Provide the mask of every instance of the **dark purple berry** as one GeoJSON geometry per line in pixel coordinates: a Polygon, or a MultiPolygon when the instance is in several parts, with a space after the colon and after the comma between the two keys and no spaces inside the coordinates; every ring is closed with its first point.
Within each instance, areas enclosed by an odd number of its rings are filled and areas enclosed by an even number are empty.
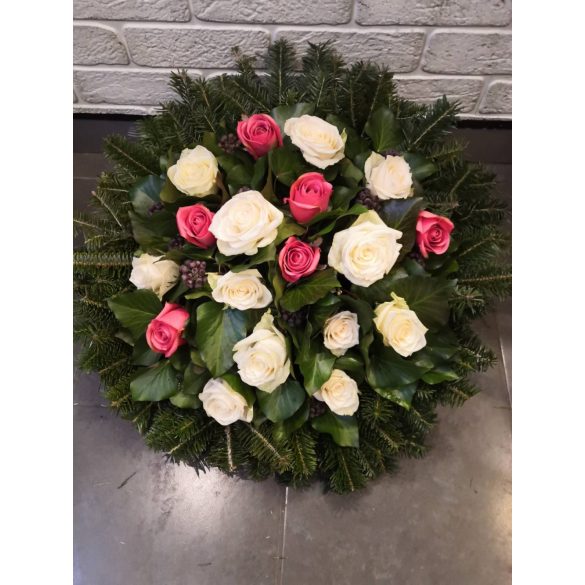
{"type": "Polygon", "coordinates": [[[379,212],[382,206],[382,201],[376,196],[369,190],[369,189],[365,188],[358,192],[356,199],[356,203],[360,203],[369,209],[379,212]]]}
{"type": "Polygon", "coordinates": [[[238,148],[242,146],[240,141],[236,134],[230,133],[221,137],[218,141],[218,146],[223,149],[226,153],[231,154],[238,148]]]}
{"type": "Polygon", "coordinates": [[[180,267],[181,277],[184,283],[190,288],[202,288],[206,282],[206,265],[205,261],[186,259],[180,267]]]}

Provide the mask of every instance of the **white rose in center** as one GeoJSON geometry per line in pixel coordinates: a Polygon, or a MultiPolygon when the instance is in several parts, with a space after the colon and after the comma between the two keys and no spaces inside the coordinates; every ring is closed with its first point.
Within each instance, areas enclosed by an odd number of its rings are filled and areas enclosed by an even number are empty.
{"type": "Polygon", "coordinates": [[[260,192],[251,190],[236,194],[221,207],[215,214],[209,228],[210,232],[217,238],[217,245],[220,252],[225,255],[230,256],[240,254],[253,255],[257,253],[259,247],[265,247],[274,241],[277,235],[277,229],[284,218],[283,213],[265,199],[260,192]]]}
{"type": "Polygon", "coordinates": [[[345,157],[344,152],[346,137],[345,131],[340,134],[337,127],[316,116],[302,115],[302,116],[285,120],[284,131],[291,139],[292,143],[300,149],[306,161],[315,166],[322,169],[337,163],[345,157]]]}
{"type": "Polygon", "coordinates": [[[212,295],[213,299],[219,303],[224,303],[231,307],[241,310],[263,308],[269,305],[272,300],[272,295],[268,288],[260,281],[261,275],[259,271],[255,269],[249,269],[236,273],[230,271],[225,274],[220,276],[216,274],[208,274],[208,280],[213,290],[212,295]]]}
{"type": "Polygon", "coordinates": [[[218,165],[217,160],[213,154],[205,147],[199,145],[192,149],[184,149],[181,154],[179,160],[167,170],[167,175],[169,179],[179,191],[191,196],[203,197],[217,192],[217,183],[218,165]]]}
{"type": "Polygon", "coordinates": [[[221,425],[226,426],[240,420],[247,422],[251,422],[253,415],[253,407],[249,407],[245,398],[231,387],[224,379],[218,378],[208,380],[199,396],[206,414],[214,419],[221,425]]]}
{"type": "Polygon", "coordinates": [[[341,311],[326,320],[323,331],[324,342],[324,346],[332,352],[337,357],[343,356],[349,348],[353,347],[359,343],[359,327],[357,315],[349,311],[341,311]]]}
{"type": "Polygon", "coordinates": [[[426,346],[426,339],[425,335],[428,330],[422,323],[414,311],[410,310],[404,299],[392,293],[393,301],[382,303],[376,307],[374,322],[376,327],[383,337],[384,345],[392,347],[400,356],[407,357],[426,346]]]}
{"type": "Polygon", "coordinates": [[[400,156],[386,156],[385,158],[380,154],[373,152],[365,162],[364,171],[367,188],[375,195],[382,200],[409,198],[413,193],[413,182],[410,167],[404,158],[400,156]]]}
{"type": "Polygon", "coordinates": [[[328,264],[358,286],[367,287],[384,277],[390,270],[398,258],[402,245],[397,242],[402,236],[402,232],[389,227],[385,224],[376,212],[372,210],[360,215],[352,226],[335,234],[333,240],[328,257],[328,264]]]}
{"type": "Polygon", "coordinates": [[[290,373],[290,361],[288,357],[284,335],[275,327],[272,315],[267,311],[255,327],[252,334],[235,344],[234,349],[234,360],[237,365],[240,378],[247,384],[269,393],[285,382],[290,373]]]}
{"type": "Polygon", "coordinates": [[[357,410],[359,406],[359,390],[356,382],[343,371],[338,369],[333,369],[330,377],[321,387],[319,391],[315,392],[314,397],[319,400],[325,402],[333,413],[343,416],[353,415],[357,410]]]}
{"type": "Polygon", "coordinates": [[[132,259],[132,270],[129,281],[139,289],[147,289],[151,290],[161,299],[163,295],[167,292],[177,283],[179,276],[179,267],[175,262],[168,260],[163,260],[164,256],[152,256],[146,253],[132,259]]]}

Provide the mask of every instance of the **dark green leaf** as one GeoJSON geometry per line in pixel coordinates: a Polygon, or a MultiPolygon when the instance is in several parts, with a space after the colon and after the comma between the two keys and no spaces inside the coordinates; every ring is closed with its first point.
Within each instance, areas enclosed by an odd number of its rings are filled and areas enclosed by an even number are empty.
{"type": "Polygon", "coordinates": [[[222,375],[234,364],[233,357],[233,346],[246,336],[246,317],[243,312],[233,309],[223,309],[223,305],[213,302],[205,302],[197,308],[197,321],[196,342],[208,368],[214,377],[222,375]]]}
{"type": "Polygon", "coordinates": [[[363,360],[359,354],[351,352],[351,350],[344,355],[336,359],[334,366],[335,369],[339,369],[344,371],[359,384],[363,381],[365,374],[365,368],[363,360]]]}
{"type": "Polygon", "coordinates": [[[177,235],[177,228],[175,215],[166,210],[162,210],[154,213],[151,217],[143,217],[131,211],[128,212],[131,222],[134,240],[145,250],[159,250],[166,251],[168,241],[177,235]]]}
{"type": "Polygon", "coordinates": [[[392,111],[388,107],[384,106],[374,112],[365,125],[365,132],[371,139],[373,144],[374,150],[380,153],[386,150],[397,147],[402,141],[403,137],[398,123],[392,111]]]}
{"type": "Polygon", "coordinates": [[[310,409],[310,404],[308,399],[306,399],[301,406],[292,416],[285,420],[274,424],[273,431],[273,435],[274,439],[280,442],[285,440],[295,431],[302,427],[309,417],[310,409]]]}
{"type": "Polygon", "coordinates": [[[340,297],[333,294],[329,294],[315,303],[310,308],[310,320],[314,331],[320,331],[323,327],[325,322],[337,309],[340,303],[340,297]]]}
{"type": "Polygon", "coordinates": [[[350,209],[346,211],[339,209],[318,214],[309,224],[313,224],[327,219],[331,219],[333,220],[327,223],[310,237],[313,238],[325,235],[329,233],[333,230],[340,219],[347,217],[359,215],[368,211],[366,207],[360,204],[354,204],[350,209]]]}
{"type": "Polygon", "coordinates": [[[319,432],[329,434],[338,445],[345,447],[352,447],[359,448],[359,436],[357,420],[352,416],[343,416],[337,415],[331,412],[329,412],[321,416],[311,419],[311,424],[315,430],[319,432]]]}
{"type": "Polygon", "coordinates": [[[404,153],[403,156],[409,165],[413,176],[416,180],[421,181],[436,173],[438,169],[434,163],[428,159],[417,153],[404,153]]]}
{"type": "Polygon", "coordinates": [[[424,204],[422,198],[415,197],[404,199],[394,199],[384,202],[380,211],[379,215],[388,226],[402,232],[402,236],[399,241],[402,245],[400,252],[399,260],[412,250],[416,239],[416,225],[419,213],[422,209],[424,204]]]}
{"type": "Polygon", "coordinates": [[[278,245],[293,235],[299,236],[305,233],[305,228],[296,223],[294,220],[285,217],[281,223],[278,227],[277,236],[274,242],[275,245],[278,245]]]}
{"type": "Polygon", "coordinates": [[[300,281],[300,283],[287,288],[282,297],[280,304],[285,310],[293,312],[297,311],[303,307],[314,303],[336,288],[340,287],[334,270],[329,268],[318,272],[300,281]]]}
{"type": "Polygon", "coordinates": [[[333,195],[331,201],[331,205],[333,210],[344,210],[348,209],[352,199],[356,196],[359,190],[359,186],[354,186],[350,187],[348,186],[340,185],[334,187],[333,195]]]}
{"type": "Polygon", "coordinates": [[[279,126],[282,132],[284,133],[284,123],[290,118],[295,118],[304,115],[312,115],[315,109],[315,105],[311,103],[298,103],[291,105],[284,105],[274,108],[271,113],[273,118],[279,126]]]}
{"type": "Polygon", "coordinates": [[[156,365],[142,371],[134,378],[130,384],[130,388],[133,400],[138,401],[158,401],[169,398],[178,392],[178,381],[176,372],[168,360],[166,360],[156,365]]]}
{"type": "Polygon", "coordinates": [[[380,341],[376,341],[370,351],[370,355],[369,364],[366,369],[367,377],[368,382],[372,388],[396,388],[410,384],[419,380],[422,376],[430,368],[417,365],[412,361],[401,357],[392,348],[384,346],[380,341]]]}
{"type": "Polygon", "coordinates": [[[357,185],[364,177],[363,172],[356,166],[352,163],[350,159],[346,158],[341,161],[340,166],[340,173],[342,177],[349,180],[350,184],[353,183],[357,185]]]}
{"type": "Polygon", "coordinates": [[[118,320],[124,327],[128,329],[135,340],[145,333],[147,327],[151,320],[155,318],[162,309],[162,304],[154,292],[145,289],[141,289],[133,292],[120,294],[108,299],[108,305],[118,320]]]}
{"type": "Polygon", "coordinates": [[[351,159],[355,156],[368,148],[368,144],[366,140],[360,136],[358,132],[348,123],[333,114],[329,114],[325,120],[337,127],[340,133],[341,133],[345,130],[347,137],[344,150],[346,157],[351,159]]]}
{"type": "Polygon", "coordinates": [[[450,382],[459,380],[460,376],[453,370],[445,365],[441,365],[443,366],[438,366],[431,371],[423,375],[422,380],[428,384],[433,385],[442,382],[448,381],[450,382]]]}
{"type": "Polygon", "coordinates": [[[306,395],[304,390],[298,382],[289,378],[286,382],[270,393],[259,391],[257,393],[258,402],[261,410],[269,420],[275,423],[286,420],[296,412],[304,402],[306,395]]]}
{"type": "Polygon", "coordinates": [[[391,291],[405,299],[410,309],[414,311],[422,323],[429,329],[439,328],[447,323],[449,316],[449,300],[452,295],[456,281],[439,278],[431,278],[416,276],[409,277],[397,280],[393,283],[391,291]]]}
{"type": "Polygon", "coordinates": [[[373,310],[370,304],[363,300],[352,297],[348,295],[342,295],[340,298],[342,302],[346,307],[350,311],[357,314],[359,326],[360,326],[360,335],[366,334],[371,330],[373,322],[374,314],[373,310]]]}
{"type": "Polygon", "coordinates": [[[170,402],[175,406],[179,408],[190,409],[196,409],[201,407],[201,402],[197,396],[191,394],[187,394],[182,391],[170,397],[170,402]]]}
{"type": "Polygon", "coordinates": [[[305,389],[310,395],[314,394],[330,377],[336,358],[333,354],[323,347],[321,343],[315,339],[311,339],[311,328],[307,327],[301,346],[301,350],[297,353],[296,363],[301,371],[305,389]]]}
{"type": "Polygon", "coordinates": [[[384,398],[396,403],[407,409],[410,409],[412,400],[417,388],[417,384],[415,381],[414,383],[399,387],[386,389],[384,388],[374,388],[375,391],[384,398]]]}
{"type": "Polygon", "coordinates": [[[268,156],[262,156],[255,162],[252,177],[250,183],[251,188],[255,190],[261,190],[265,185],[265,180],[267,172],[268,166],[268,156]]]}
{"type": "Polygon", "coordinates": [[[284,145],[283,147],[270,151],[268,155],[273,175],[278,181],[285,185],[290,186],[308,168],[300,152],[284,145]]]}
{"type": "Polygon", "coordinates": [[[210,373],[206,370],[201,372],[199,367],[192,364],[190,364],[185,368],[183,382],[181,389],[181,392],[185,394],[197,396],[211,377],[210,373]]]}
{"type": "Polygon", "coordinates": [[[129,191],[128,195],[135,212],[139,215],[145,217],[149,217],[149,209],[154,205],[160,201],[160,193],[165,181],[158,176],[154,175],[150,175],[139,180],[129,191]]]}
{"type": "Polygon", "coordinates": [[[225,373],[220,377],[227,382],[232,389],[240,394],[245,398],[248,405],[250,407],[255,403],[256,397],[254,392],[252,388],[243,382],[239,376],[233,373],[225,373]]]}
{"type": "Polygon", "coordinates": [[[159,353],[153,352],[147,344],[145,335],[141,335],[135,343],[132,358],[132,364],[140,366],[150,366],[159,361],[163,354],[159,353]]]}
{"type": "Polygon", "coordinates": [[[216,133],[208,132],[204,132],[202,139],[202,145],[206,148],[216,156],[221,156],[225,152],[218,146],[217,141],[216,133]]]}
{"type": "Polygon", "coordinates": [[[185,194],[178,190],[170,180],[168,177],[167,177],[160,191],[160,200],[166,203],[174,203],[178,199],[185,196],[185,194]]]}

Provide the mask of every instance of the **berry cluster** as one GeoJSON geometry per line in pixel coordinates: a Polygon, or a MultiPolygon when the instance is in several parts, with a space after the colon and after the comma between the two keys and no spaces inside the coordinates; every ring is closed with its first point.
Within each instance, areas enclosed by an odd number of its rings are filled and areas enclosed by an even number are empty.
{"type": "Polygon", "coordinates": [[[183,282],[191,289],[202,288],[206,282],[206,261],[198,260],[186,259],[179,268],[183,282]]]}
{"type": "Polygon", "coordinates": [[[235,150],[241,147],[242,145],[239,139],[236,134],[230,133],[222,136],[218,141],[218,146],[228,154],[232,154],[235,150]]]}
{"type": "Polygon", "coordinates": [[[356,202],[363,205],[369,209],[378,212],[381,208],[383,202],[368,189],[364,188],[357,193],[356,202]]]}
{"type": "Polygon", "coordinates": [[[307,316],[308,312],[306,308],[303,308],[296,312],[292,312],[281,310],[280,315],[283,320],[290,326],[295,327],[300,327],[306,325],[307,316]]]}

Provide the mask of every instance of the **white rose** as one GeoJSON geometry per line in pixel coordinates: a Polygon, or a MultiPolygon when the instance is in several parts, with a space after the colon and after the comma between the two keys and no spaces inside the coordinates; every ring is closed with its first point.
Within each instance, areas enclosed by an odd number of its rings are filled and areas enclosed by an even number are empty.
{"type": "Polygon", "coordinates": [[[290,373],[290,365],[284,336],[274,325],[273,318],[269,311],[263,315],[261,320],[255,327],[252,334],[235,344],[234,349],[234,360],[238,367],[238,372],[242,380],[247,384],[269,393],[285,382],[290,373]]]}
{"type": "Polygon", "coordinates": [[[223,275],[208,275],[208,281],[213,289],[212,294],[213,299],[219,303],[224,303],[234,308],[241,310],[263,308],[269,305],[272,300],[272,295],[268,288],[260,281],[261,273],[255,269],[249,269],[236,273],[230,271],[223,275]]]}
{"type": "Polygon", "coordinates": [[[175,262],[168,260],[162,260],[163,256],[152,256],[146,253],[132,259],[132,270],[129,281],[139,289],[148,289],[153,291],[160,298],[175,285],[179,277],[179,267],[175,262]]]}
{"type": "Polygon", "coordinates": [[[319,391],[315,392],[314,397],[319,400],[325,402],[332,412],[339,415],[351,415],[355,413],[359,406],[359,390],[356,382],[343,371],[338,369],[333,369],[330,377],[321,387],[319,391]]]}
{"type": "Polygon", "coordinates": [[[215,378],[208,381],[199,395],[199,398],[207,415],[214,419],[221,425],[226,426],[240,420],[247,422],[251,421],[253,417],[253,407],[249,407],[245,398],[231,387],[226,381],[220,378],[215,378]]]}
{"type": "Polygon", "coordinates": [[[179,191],[191,196],[203,197],[217,192],[217,183],[218,165],[217,160],[213,154],[205,147],[199,145],[192,149],[184,149],[178,161],[167,170],[167,176],[179,191]]]}
{"type": "Polygon", "coordinates": [[[323,169],[338,162],[345,157],[344,152],[346,138],[345,130],[341,135],[337,127],[316,116],[304,115],[296,118],[290,118],[285,121],[284,131],[291,139],[292,143],[300,149],[306,161],[319,168],[323,169]]]}
{"type": "Polygon", "coordinates": [[[229,256],[240,254],[253,255],[257,253],[259,247],[265,247],[274,241],[277,235],[277,229],[284,217],[283,213],[265,199],[259,191],[245,191],[235,195],[222,206],[214,216],[209,229],[216,238],[219,251],[223,254],[229,256]]]}
{"type": "Polygon", "coordinates": [[[375,211],[370,211],[360,215],[356,221],[350,227],[335,234],[333,240],[328,257],[328,264],[347,278],[356,285],[367,287],[385,276],[393,266],[398,258],[402,244],[398,243],[403,233],[387,226],[375,211]]]}
{"type": "Polygon", "coordinates": [[[403,157],[399,156],[386,156],[385,158],[380,154],[373,152],[365,162],[364,171],[367,188],[375,195],[381,199],[385,200],[390,199],[401,199],[410,197],[413,193],[412,185],[413,185],[411,170],[409,165],[403,157]]]}
{"type": "Polygon", "coordinates": [[[406,358],[426,345],[425,333],[429,330],[422,323],[414,311],[410,310],[404,299],[392,293],[393,301],[380,304],[376,308],[374,322],[378,331],[382,334],[384,344],[391,347],[399,354],[406,358]]]}
{"type": "Polygon", "coordinates": [[[359,327],[357,315],[349,311],[341,311],[326,320],[323,331],[324,342],[324,346],[332,352],[337,357],[343,356],[349,348],[353,347],[359,343],[359,327]]]}

